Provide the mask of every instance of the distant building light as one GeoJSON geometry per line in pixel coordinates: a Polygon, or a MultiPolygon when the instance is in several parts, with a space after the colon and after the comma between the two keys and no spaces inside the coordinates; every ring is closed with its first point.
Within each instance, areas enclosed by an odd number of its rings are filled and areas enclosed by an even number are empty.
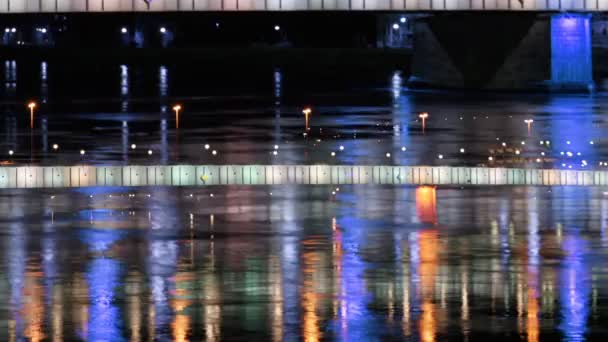
{"type": "Polygon", "coordinates": [[[165,32],[166,34],[166,28],[165,27],[161,27],[160,29],[160,33],[164,34],[165,32]]]}
{"type": "Polygon", "coordinates": [[[11,30],[12,33],[15,33],[17,30],[14,26],[11,30]]]}
{"type": "Polygon", "coordinates": [[[121,29],[121,33],[124,34],[126,34],[128,31],[126,27],[122,27],[121,29]]]}
{"type": "Polygon", "coordinates": [[[399,25],[396,23],[394,24],[392,25],[394,26],[392,26],[394,30],[398,30],[399,29],[399,25]]]}
{"type": "Polygon", "coordinates": [[[401,23],[405,23],[407,20],[407,18],[405,17],[401,17],[400,20],[401,23]]]}
{"type": "Polygon", "coordinates": [[[275,31],[279,31],[280,30],[280,26],[279,25],[275,25],[274,28],[275,31]]]}
{"type": "Polygon", "coordinates": [[[9,33],[10,31],[10,29],[9,28],[5,28],[5,33],[9,33]]]}

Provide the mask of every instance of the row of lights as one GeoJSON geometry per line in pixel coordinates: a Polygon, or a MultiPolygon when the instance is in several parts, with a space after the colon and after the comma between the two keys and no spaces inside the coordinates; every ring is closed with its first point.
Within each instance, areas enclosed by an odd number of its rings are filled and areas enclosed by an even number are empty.
{"type": "MultiPolygon", "coordinates": [[[[6,33],[15,33],[17,32],[17,28],[14,27],[10,28],[6,27],[4,31],[6,33]]],[[[36,28],[36,31],[39,32],[43,33],[47,33],[47,28],[41,27],[36,28]]]]}
{"type": "MultiPolygon", "coordinates": [[[[159,32],[162,34],[164,34],[167,32],[167,28],[163,26],[159,28],[159,32]]],[[[122,34],[127,34],[128,32],[128,28],[126,27],[122,27],[121,30],[120,30],[122,34]]],[[[282,28],[278,25],[276,25],[273,27],[275,31],[280,31],[281,29],[282,28]]],[[[11,31],[16,33],[16,29],[15,28],[11,29],[15,31],[11,31]]],[[[219,27],[219,23],[216,23],[216,27],[219,27]]],[[[45,31],[43,33],[47,32],[46,31],[46,29],[42,29],[45,31]]],[[[8,28],[5,30],[9,30],[8,28]]],[[[8,32],[10,31],[6,31],[4,32],[8,32]]]]}
{"type": "MultiPolygon", "coordinates": [[[[394,30],[399,30],[400,28],[400,27],[399,23],[394,23],[392,27],[393,27],[394,30]]],[[[400,19],[400,23],[403,24],[405,24],[407,22],[407,18],[405,17],[401,17],[400,19]]]]}
{"type": "MultiPolygon", "coordinates": [[[[159,28],[159,32],[162,34],[165,34],[167,32],[167,28],[163,26],[159,28]]],[[[126,34],[128,33],[128,29],[126,27],[122,27],[120,31],[121,31],[122,34],[126,34]]]]}

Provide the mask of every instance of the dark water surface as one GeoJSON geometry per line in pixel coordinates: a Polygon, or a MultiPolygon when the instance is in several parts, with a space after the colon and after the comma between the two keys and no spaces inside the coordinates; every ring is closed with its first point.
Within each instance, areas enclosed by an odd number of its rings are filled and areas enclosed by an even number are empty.
{"type": "Polygon", "coordinates": [[[94,164],[251,163],[302,163],[476,165],[582,168],[598,167],[600,162],[608,162],[608,145],[606,141],[608,97],[602,93],[590,95],[506,94],[411,91],[405,88],[407,75],[399,71],[379,69],[375,72],[354,70],[306,70],[259,68],[216,69],[208,65],[184,65],[177,62],[162,64],[114,64],[92,61],[58,63],[9,61],[0,64],[0,113],[0,160],[22,163],[63,164],[88,163],[94,164]],[[32,130],[26,103],[32,99],[38,102],[32,130]],[[311,105],[310,130],[306,131],[302,109],[311,105]],[[178,130],[172,108],[177,102],[183,106],[178,130]],[[429,113],[424,132],[418,115],[421,111],[429,113]],[[534,120],[529,135],[525,122],[528,118],[534,120]]]}
{"type": "Polygon", "coordinates": [[[598,188],[460,188],[346,186],[332,197],[329,187],[302,186],[284,187],[230,187],[214,188],[85,189],[53,192],[3,191],[0,203],[0,298],[0,340],[63,340],[84,339],[93,341],[194,340],[341,340],[362,341],[410,338],[414,340],[569,340],[598,339],[607,333],[608,295],[606,256],[608,249],[608,197],[598,188]]]}

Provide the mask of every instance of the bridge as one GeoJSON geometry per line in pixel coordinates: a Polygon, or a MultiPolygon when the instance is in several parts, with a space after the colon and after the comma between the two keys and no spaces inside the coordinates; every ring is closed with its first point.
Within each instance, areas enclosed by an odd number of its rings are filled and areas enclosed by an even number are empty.
{"type": "Polygon", "coordinates": [[[554,12],[568,11],[581,12],[599,12],[608,10],[608,0],[150,0],[146,1],[142,0],[0,0],[0,13],[70,13],[89,12],[93,13],[102,12],[176,12],[209,11],[401,11],[423,12],[442,11],[531,11],[554,12]]]}
{"type": "Polygon", "coordinates": [[[469,186],[473,185],[494,186],[608,186],[608,171],[509,168],[465,167],[397,166],[385,165],[169,165],[160,165],[94,166],[77,165],[75,166],[30,166],[0,167],[0,189],[16,189],[139,186],[211,186],[234,185],[348,185],[363,184],[400,186],[405,185],[448,185],[469,186]]]}

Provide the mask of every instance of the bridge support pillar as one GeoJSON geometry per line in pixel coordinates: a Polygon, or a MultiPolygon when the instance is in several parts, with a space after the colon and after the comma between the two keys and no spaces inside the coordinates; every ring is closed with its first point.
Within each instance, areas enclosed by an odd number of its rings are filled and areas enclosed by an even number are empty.
{"type": "Polygon", "coordinates": [[[517,13],[477,13],[437,14],[418,19],[414,25],[414,35],[411,86],[418,87],[487,89],[504,90],[587,91],[593,90],[591,40],[591,16],[584,14],[538,14],[527,12],[517,13]]]}

